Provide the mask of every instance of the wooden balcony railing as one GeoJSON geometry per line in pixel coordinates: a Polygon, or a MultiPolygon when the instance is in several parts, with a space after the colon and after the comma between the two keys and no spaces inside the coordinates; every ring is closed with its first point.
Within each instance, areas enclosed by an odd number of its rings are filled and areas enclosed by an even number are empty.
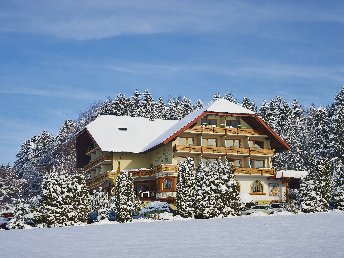
{"type": "Polygon", "coordinates": [[[90,169],[100,165],[105,161],[110,161],[112,160],[112,156],[110,155],[103,155],[98,158],[94,160],[89,162],[85,167],[84,165],[84,170],[86,171],[90,170],[90,169]]]}
{"type": "Polygon", "coordinates": [[[92,189],[100,185],[109,179],[114,180],[116,178],[117,174],[116,172],[109,171],[109,172],[101,174],[98,175],[92,178],[93,179],[86,180],[86,184],[88,188],[92,189]]]}
{"type": "Polygon", "coordinates": [[[229,128],[217,127],[197,126],[192,127],[194,128],[190,128],[185,131],[185,132],[194,133],[204,133],[232,135],[259,135],[259,133],[253,129],[247,128],[229,128]]]}
{"type": "Polygon", "coordinates": [[[249,148],[239,148],[229,147],[197,146],[193,146],[175,145],[175,151],[178,152],[202,153],[226,154],[250,155],[261,155],[270,156],[274,155],[274,150],[249,148]]]}
{"type": "Polygon", "coordinates": [[[146,169],[146,168],[130,170],[128,172],[132,174],[133,177],[139,177],[152,176],[160,172],[177,172],[177,165],[167,164],[163,164],[161,165],[156,166],[152,169],[146,169]]]}
{"type": "Polygon", "coordinates": [[[271,168],[235,168],[234,170],[234,174],[238,175],[242,174],[251,175],[263,175],[274,176],[275,174],[275,169],[271,168]]]}

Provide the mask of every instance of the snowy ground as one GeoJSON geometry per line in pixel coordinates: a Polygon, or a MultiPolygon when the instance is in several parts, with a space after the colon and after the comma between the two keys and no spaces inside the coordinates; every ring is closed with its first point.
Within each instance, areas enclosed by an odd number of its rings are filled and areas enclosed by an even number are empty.
{"type": "Polygon", "coordinates": [[[1,246],[0,257],[162,257],[166,256],[179,257],[304,257],[343,257],[344,249],[344,212],[331,212],[329,213],[309,214],[281,216],[266,216],[240,217],[223,219],[201,220],[160,221],[148,223],[136,223],[82,226],[65,228],[0,231],[0,240],[1,246]]]}

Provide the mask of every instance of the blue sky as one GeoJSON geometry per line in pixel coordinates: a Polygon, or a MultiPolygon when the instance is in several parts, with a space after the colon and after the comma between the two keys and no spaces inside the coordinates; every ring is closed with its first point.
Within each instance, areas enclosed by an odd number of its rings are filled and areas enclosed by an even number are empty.
{"type": "Polygon", "coordinates": [[[66,118],[74,119],[93,102],[121,92],[128,96],[136,89],[150,89],[154,97],[163,97],[185,95],[194,100],[199,98],[209,102],[215,92],[231,92],[239,99],[245,95],[259,103],[264,99],[268,100],[278,95],[290,100],[297,97],[306,107],[311,104],[328,105],[344,83],[344,1],[179,1],[127,0],[123,1],[109,0],[67,0],[51,1],[47,0],[13,1],[0,0],[0,163],[13,162],[19,146],[22,142],[45,129],[55,134],[66,118]]]}

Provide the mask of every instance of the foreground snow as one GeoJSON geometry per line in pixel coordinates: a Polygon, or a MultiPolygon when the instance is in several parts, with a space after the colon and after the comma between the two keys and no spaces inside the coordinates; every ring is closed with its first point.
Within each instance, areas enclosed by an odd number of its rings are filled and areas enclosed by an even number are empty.
{"type": "Polygon", "coordinates": [[[1,252],[0,257],[161,257],[166,256],[189,257],[212,257],[216,256],[239,257],[342,257],[344,250],[344,212],[331,212],[326,213],[279,216],[263,216],[239,217],[222,219],[200,220],[159,221],[149,223],[134,223],[99,225],[46,229],[0,231],[1,252]]]}

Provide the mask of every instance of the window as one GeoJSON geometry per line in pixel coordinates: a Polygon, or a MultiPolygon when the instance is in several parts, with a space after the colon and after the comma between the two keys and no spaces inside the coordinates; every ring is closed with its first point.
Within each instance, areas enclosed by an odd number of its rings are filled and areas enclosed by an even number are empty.
{"type": "Polygon", "coordinates": [[[213,119],[203,118],[201,120],[201,125],[208,125],[217,126],[217,119],[213,119]]]}
{"type": "Polygon", "coordinates": [[[178,137],[178,139],[177,140],[179,145],[188,146],[193,146],[194,144],[194,138],[192,137],[178,137]]]}
{"type": "Polygon", "coordinates": [[[228,159],[229,161],[233,163],[233,165],[235,168],[239,168],[242,167],[242,160],[240,159],[235,159],[237,160],[232,159],[228,159]]]}
{"type": "Polygon", "coordinates": [[[163,184],[163,188],[164,190],[168,190],[172,189],[172,179],[168,178],[166,179],[164,179],[163,184]]]}
{"type": "Polygon", "coordinates": [[[208,159],[206,158],[202,158],[202,162],[205,163],[209,163],[207,162],[211,163],[215,162],[218,160],[209,158],[208,159]]]}
{"type": "Polygon", "coordinates": [[[264,148],[264,142],[262,141],[249,141],[249,144],[250,148],[255,148],[260,149],[264,148]]]}
{"type": "Polygon", "coordinates": [[[251,185],[251,193],[263,193],[263,187],[262,183],[258,180],[254,181],[251,185]]]}
{"type": "Polygon", "coordinates": [[[240,121],[238,118],[234,120],[226,120],[226,126],[236,128],[240,125],[240,121]]]}
{"type": "Polygon", "coordinates": [[[231,148],[235,147],[233,148],[239,148],[241,147],[241,143],[240,139],[226,139],[225,142],[225,147],[231,148]]]}
{"type": "Polygon", "coordinates": [[[207,146],[216,147],[217,145],[217,140],[213,138],[203,138],[202,141],[202,146],[207,146]]]}
{"type": "Polygon", "coordinates": [[[265,161],[263,160],[257,160],[251,159],[250,162],[250,167],[253,168],[264,168],[265,166],[265,161]]]}

